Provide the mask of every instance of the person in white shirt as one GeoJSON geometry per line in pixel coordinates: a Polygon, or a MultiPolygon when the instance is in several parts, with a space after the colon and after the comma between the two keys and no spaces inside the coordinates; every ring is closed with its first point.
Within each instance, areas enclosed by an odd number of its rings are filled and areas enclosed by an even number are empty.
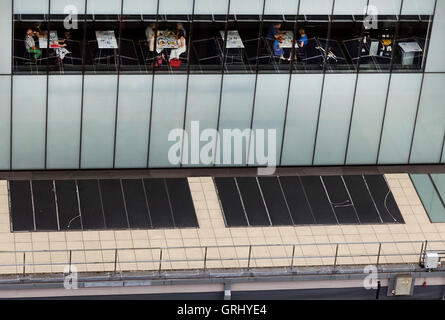
{"type": "Polygon", "coordinates": [[[153,52],[154,50],[155,32],[154,33],[155,26],[154,24],[150,24],[146,29],[145,32],[146,38],[148,43],[149,51],[153,52]]]}
{"type": "Polygon", "coordinates": [[[186,42],[186,38],[185,31],[182,24],[178,22],[177,26],[176,39],[177,37],[178,48],[176,49],[172,49],[170,53],[170,57],[169,60],[175,59],[179,59],[180,55],[183,53],[187,51],[186,42]]]}

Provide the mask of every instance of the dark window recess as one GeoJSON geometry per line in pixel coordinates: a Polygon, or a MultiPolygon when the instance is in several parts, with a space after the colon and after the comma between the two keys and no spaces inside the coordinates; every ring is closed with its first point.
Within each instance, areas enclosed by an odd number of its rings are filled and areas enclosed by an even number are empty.
{"type": "Polygon", "coordinates": [[[142,179],[133,179],[131,180],[122,180],[122,184],[127,211],[130,228],[150,228],[152,227],[145,193],[142,179]]]}
{"type": "Polygon", "coordinates": [[[84,230],[93,229],[103,229],[105,228],[103,211],[101,202],[99,189],[97,180],[79,180],[77,181],[80,200],[80,204],[82,220],[83,228],[84,230]]]}
{"type": "Polygon", "coordinates": [[[392,194],[383,176],[381,175],[366,175],[365,178],[371,194],[380,213],[380,215],[384,223],[404,223],[404,220],[392,194]]]}
{"type": "Polygon", "coordinates": [[[256,178],[248,177],[242,177],[240,178],[236,178],[237,182],[244,205],[249,222],[251,226],[270,226],[271,224],[268,215],[256,178]]]}
{"type": "Polygon", "coordinates": [[[305,176],[300,178],[304,188],[311,207],[315,218],[318,224],[333,224],[337,223],[335,215],[324,188],[320,176],[305,176]]]}
{"type": "Polygon", "coordinates": [[[303,224],[315,224],[316,222],[313,217],[309,203],[307,201],[306,196],[302,187],[299,177],[292,177],[279,177],[280,182],[288,205],[294,222],[296,225],[303,224]]]}
{"type": "Polygon", "coordinates": [[[57,180],[55,182],[57,201],[58,214],[60,230],[82,230],[81,217],[79,209],[78,198],[75,180],[57,180]]]}
{"type": "Polygon", "coordinates": [[[12,227],[14,231],[27,231],[34,230],[34,217],[32,199],[30,181],[29,180],[25,181],[9,181],[9,189],[11,205],[11,215],[12,227]]]}
{"type": "Polygon", "coordinates": [[[173,228],[175,227],[169,202],[168,194],[166,188],[164,179],[144,179],[144,183],[146,191],[151,218],[152,220],[153,228],[173,228]]]}
{"type": "Polygon", "coordinates": [[[356,212],[347,190],[345,187],[341,176],[326,176],[322,178],[331,202],[331,204],[334,209],[337,218],[340,224],[345,224],[351,223],[353,224],[359,222],[356,212]]]}
{"type": "Polygon", "coordinates": [[[120,180],[99,180],[105,220],[105,224],[107,229],[118,228],[128,228],[128,222],[126,214],[120,180]]]}
{"type": "Polygon", "coordinates": [[[32,189],[34,205],[35,220],[36,226],[36,230],[58,230],[58,225],[55,200],[55,194],[53,188],[53,181],[49,180],[32,180],[32,189]]]}
{"type": "Polygon", "coordinates": [[[217,192],[219,196],[222,207],[222,209],[225,219],[227,227],[238,227],[247,226],[248,224],[244,210],[239,193],[237,188],[236,183],[234,178],[214,178],[217,192]]]}
{"type": "Polygon", "coordinates": [[[188,182],[186,178],[178,178],[176,179],[166,179],[166,183],[170,201],[176,228],[184,228],[197,227],[198,223],[188,182]]]}
{"type": "Polygon", "coordinates": [[[287,206],[284,197],[279,181],[277,177],[259,177],[258,179],[268,210],[271,221],[273,225],[292,225],[293,223],[287,206]]]}
{"type": "Polygon", "coordinates": [[[362,176],[344,176],[344,180],[352,198],[355,207],[361,223],[380,223],[382,222],[376,208],[365,184],[362,176]]]}
{"type": "MultiPolygon", "coordinates": [[[[97,72],[116,73],[120,72],[143,73],[159,72],[164,73],[213,73],[223,70],[232,73],[251,73],[257,71],[262,73],[317,72],[341,70],[345,72],[356,72],[359,61],[360,69],[388,72],[403,70],[421,71],[427,54],[425,45],[429,40],[432,16],[424,15],[379,15],[377,27],[362,31],[361,22],[366,18],[362,15],[344,15],[310,14],[306,15],[274,14],[269,15],[249,14],[197,14],[167,14],[162,8],[159,13],[143,14],[80,14],[75,18],[79,25],[77,29],[67,30],[64,26],[65,14],[15,14],[13,24],[13,46],[12,69],[15,74],[47,74],[97,72]],[[147,28],[154,23],[159,31],[176,31],[178,21],[183,23],[187,43],[186,50],[178,58],[182,61],[180,67],[172,68],[167,61],[173,56],[171,50],[162,45],[165,41],[160,33],[155,45],[167,58],[160,64],[146,34],[147,28]],[[52,48],[40,48],[35,54],[26,50],[25,37],[29,28],[44,34],[50,29],[56,32],[59,40],[64,39],[68,52],[62,59],[52,48]],[[266,40],[270,28],[276,22],[280,22],[282,31],[288,32],[282,50],[273,50],[274,43],[266,40]],[[113,30],[118,44],[117,48],[99,49],[95,31],[113,30]],[[237,30],[239,37],[230,48],[225,45],[220,32],[225,30],[237,30]],[[304,29],[308,38],[301,50],[292,50],[291,40],[300,40],[299,28],[304,29]],[[409,46],[397,44],[407,42],[422,49],[414,55],[403,51],[409,46]],[[329,53],[328,59],[324,59],[325,53],[329,53]]],[[[45,42],[36,40],[36,47],[44,46],[45,42]]]]}

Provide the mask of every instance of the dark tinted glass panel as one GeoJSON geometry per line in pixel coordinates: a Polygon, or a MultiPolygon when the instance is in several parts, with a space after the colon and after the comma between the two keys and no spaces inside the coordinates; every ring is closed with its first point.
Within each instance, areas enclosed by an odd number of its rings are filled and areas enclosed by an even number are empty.
{"type": "Polygon", "coordinates": [[[31,192],[30,181],[9,181],[9,186],[11,205],[11,213],[12,227],[14,231],[25,231],[34,230],[34,222],[32,200],[31,192]]]}
{"type": "Polygon", "coordinates": [[[293,223],[280,185],[277,177],[259,177],[258,179],[266,204],[270,217],[271,221],[273,225],[292,225],[293,223]]]}
{"type": "Polygon", "coordinates": [[[36,230],[58,230],[58,225],[56,209],[54,189],[52,180],[46,180],[42,181],[36,180],[32,180],[32,188],[34,203],[35,212],[36,230]]]}
{"type": "Polygon", "coordinates": [[[300,181],[299,177],[290,177],[280,177],[279,179],[285,195],[286,200],[292,215],[293,220],[295,224],[314,224],[315,222],[314,218],[311,212],[311,209],[307,201],[306,196],[302,187],[300,181]]]}
{"type": "Polygon", "coordinates": [[[77,193],[75,181],[73,180],[55,180],[56,191],[57,201],[60,230],[77,230],[81,229],[81,218],[79,210],[77,193]]]}
{"type": "Polygon", "coordinates": [[[344,176],[344,180],[351,196],[359,218],[361,223],[380,223],[382,222],[377,211],[375,207],[372,199],[365,184],[362,176],[344,176]]]}
{"type": "Polygon", "coordinates": [[[80,205],[82,218],[83,228],[87,230],[88,229],[105,229],[104,219],[98,184],[98,180],[79,180],[77,181],[80,200],[80,205]]]}
{"type": "Polygon", "coordinates": [[[166,179],[166,182],[172,209],[175,225],[178,228],[194,227],[198,227],[198,223],[189,187],[188,182],[186,178],[180,178],[176,179],[166,179]]]}
{"type": "Polygon", "coordinates": [[[341,176],[326,176],[322,178],[324,183],[337,218],[340,223],[359,223],[356,212],[351,200],[345,187],[341,176]]]}
{"type": "Polygon", "coordinates": [[[311,206],[315,219],[318,224],[333,224],[337,223],[332,207],[328,199],[324,188],[321,180],[319,176],[305,176],[300,178],[305,189],[307,197],[311,206]]]}
{"type": "Polygon", "coordinates": [[[382,219],[384,223],[391,223],[398,222],[403,223],[404,221],[399,209],[391,192],[388,187],[387,183],[382,175],[366,175],[365,178],[372,196],[376,204],[382,219]]]}
{"type": "Polygon", "coordinates": [[[259,189],[256,178],[246,177],[241,178],[236,178],[242,198],[248,218],[250,225],[255,226],[266,226],[271,224],[259,189]]]}
{"type": "Polygon", "coordinates": [[[128,224],[124,205],[123,201],[123,197],[121,187],[120,180],[99,180],[101,190],[101,194],[104,212],[105,219],[105,223],[107,228],[128,228],[128,224]]]}
{"type": "Polygon", "coordinates": [[[167,193],[164,179],[144,179],[144,183],[149,207],[150,215],[152,220],[153,228],[171,228],[175,227],[169,203],[169,199],[167,193]]]}
{"type": "Polygon", "coordinates": [[[131,180],[122,180],[122,183],[124,194],[130,228],[151,228],[151,223],[150,218],[147,207],[147,203],[143,185],[142,179],[135,179],[131,180]]]}
{"type": "Polygon", "coordinates": [[[228,227],[244,226],[248,225],[246,217],[240,197],[234,178],[214,178],[217,190],[222,207],[225,218],[226,223],[228,227]]]}

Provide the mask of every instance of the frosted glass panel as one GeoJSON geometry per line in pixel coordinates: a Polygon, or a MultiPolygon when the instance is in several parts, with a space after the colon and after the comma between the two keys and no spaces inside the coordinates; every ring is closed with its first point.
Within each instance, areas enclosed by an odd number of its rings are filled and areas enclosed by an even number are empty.
{"type": "Polygon", "coordinates": [[[411,163],[439,163],[441,158],[445,127],[445,107],[444,109],[445,93],[444,89],[445,81],[445,74],[425,74],[424,79],[415,132],[413,143],[411,158],[411,163]]]}
{"type": "Polygon", "coordinates": [[[73,13],[73,15],[76,11],[78,14],[84,14],[85,10],[85,0],[55,0],[57,1],[52,0],[50,6],[51,4],[51,6],[50,10],[51,14],[58,14],[73,13]],[[74,10],[73,9],[75,8],[75,12],[73,12],[74,10]]]}
{"type": "Polygon", "coordinates": [[[254,134],[249,144],[249,164],[263,166],[267,165],[274,166],[278,165],[281,149],[286,107],[289,83],[289,75],[272,75],[262,74],[258,75],[254,113],[252,129],[254,134]],[[258,130],[263,130],[263,134],[258,130]]]}
{"type": "Polygon", "coordinates": [[[117,121],[116,144],[115,167],[120,168],[147,168],[148,140],[149,133],[151,102],[152,84],[152,75],[121,75],[119,82],[118,115],[117,121]]]}
{"type": "MultiPolygon", "coordinates": [[[[14,13],[17,14],[47,14],[48,12],[49,4],[49,0],[14,0],[14,13]]],[[[2,0],[2,2],[7,2],[4,0],[2,0]]]]}
{"type": "Polygon", "coordinates": [[[292,76],[290,92],[288,105],[287,120],[283,145],[281,165],[311,165],[313,156],[316,129],[323,76],[320,74],[293,74],[292,76]]]}
{"type": "Polygon", "coordinates": [[[327,74],[325,77],[323,96],[321,107],[318,133],[315,153],[314,164],[319,165],[344,165],[346,147],[355,85],[356,75],[352,74],[346,74],[342,75],[338,74],[327,74]]]}
{"type": "Polygon", "coordinates": [[[424,15],[429,15],[433,14],[434,10],[435,0],[403,0],[403,4],[402,13],[404,15],[415,15],[419,14],[424,15]]]}
{"type": "Polygon", "coordinates": [[[438,223],[445,222],[445,208],[438,195],[430,178],[427,174],[412,174],[411,178],[420,197],[424,207],[428,214],[430,219],[434,223],[438,223]]]}
{"type": "Polygon", "coordinates": [[[342,15],[351,14],[362,15],[366,12],[367,0],[336,0],[335,3],[334,14],[342,15]]]}
{"type": "Polygon", "coordinates": [[[85,75],[84,84],[83,126],[82,139],[82,153],[81,168],[111,168],[113,164],[114,138],[117,83],[117,76],[113,75],[85,75]]]}
{"type": "Polygon", "coordinates": [[[156,14],[157,12],[157,8],[158,0],[124,0],[123,9],[123,13],[126,14],[156,14]]]}
{"type": "Polygon", "coordinates": [[[121,0],[88,0],[87,3],[87,13],[90,14],[120,14],[121,12],[121,0]]]}
{"type": "Polygon", "coordinates": [[[378,15],[395,14],[400,14],[401,6],[401,1],[403,0],[369,0],[369,6],[373,6],[377,8],[378,15]]]}
{"type": "Polygon", "coordinates": [[[352,120],[347,158],[347,164],[375,164],[377,160],[378,147],[379,143],[385,105],[388,87],[389,74],[360,74],[358,80],[352,120]]]}
{"type": "Polygon", "coordinates": [[[183,128],[185,106],[187,75],[155,75],[154,86],[150,140],[149,167],[170,167],[179,166],[179,164],[171,163],[169,160],[168,155],[170,148],[174,148],[177,143],[180,143],[180,139],[172,141],[167,141],[171,130],[183,128]]]}
{"type": "Polygon", "coordinates": [[[440,162],[445,163],[445,142],[444,140],[444,145],[442,155],[442,161],[440,162]]]}
{"type": "Polygon", "coordinates": [[[261,15],[263,12],[263,1],[265,0],[244,0],[242,1],[230,1],[230,13],[233,14],[256,14],[261,15]]]}
{"type": "Polygon", "coordinates": [[[299,14],[331,14],[332,10],[333,0],[301,0],[299,14]]]}
{"type": "Polygon", "coordinates": [[[265,10],[264,14],[266,15],[271,14],[278,14],[295,15],[299,12],[298,11],[299,0],[266,0],[265,6],[265,10]]]}
{"type": "Polygon", "coordinates": [[[2,43],[2,47],[0,51],[0,74],[11,74],[11,43],[12,33],[11,29],[12,1],[0,1],[0,39],[3,39],[2,43]]]}
{"type": "Polygon", "coordinates": [[[421,74],[393,74],[391,78],[390,88],[388,98],[379,156],[379,163],[384,164],[404,164],[408,163],[410,147],[413,132],[422,76],[421,74]]]}
{"type": "Polygon", "coordinates": [[[225,139],[223,134],[225,129],[235,129],[240,135],[246,129],[250,130],[253,104],[255,89],[255,75],[224,75],[220,114],[219,131],[221,138],[221,142],[218,146],[220,166],[237,166],[246,165],[247,161],[246,159],[248,135],[244,139],[240,146],[235,145],[233,141],[228,137],[225,139]],[[235,152],[239,157],[238,161],[234,156],[235,152]],[[224,161],[223,155],[229,160],[224,161]]]}
{"type": "Polygon", "coordinates": [[[14,76],[13,83],[13,106],[12,137],[12,169],[45,169],[45,133],[46,111],[46,76],[14,76]]]}
{"type": "Polygon", "coordinates": [[[229,0],[195,0],[195,4],[194,13],[198,15],[201,14],[221,14],[226,15],[228,11],[229,0]]]}
{"type": "Polygon", "coordinates": [[[189,81],[187,105],[186,130],[188,137],[188,149],[186,144],[184,150],[189,150],[183,154],[183,166],[189,166],[196,167],[204,165],[213,165],[215,157],[216,137],[216,132],[203,131],[207,129],[216,129],[217,125],[220,96],[221,82],[221,75],[190,75],[189,81]],[[199,141],[199,144],[194,142],[202,135],[203,141],[199,141]],[[202,150],[202,158],[198,157],[202,150]]]}
{"type": "Polygon", "coordinates": [[[431,177],[442,199],[445,199],[445,174],[431,174],[431,177]]]}
{"type": "Polygon", "coordinates": [[[192,14],[193,10],[193,0],[180,0],[182,1],[174,0],[159,0],[159,13],[162,14],[192,14]]]}
{"type": "Polygon", "coordinates": [[[0,170],[6,170],[10,168],[10,126],[11,94],[10,90],[11,84],[11,76],[0,76],[0,136],[0,170]]]}
{"type": "Polygon", "coordinates": [[[80,137],[81,106],[82,96],[82,75],[50,75],[48,86],[48,116],[47,149],[47,169],[74,169],[79,167],[80,137]]]}
{"type": "Polygon", "coordinates": [[[428,50],[426,67],[426,71],[431,72],[445,72],[445,43],[443,40],[443,32],[445,29],[445,1],[438,0],[437,2],[434,19],[428,50]]]}

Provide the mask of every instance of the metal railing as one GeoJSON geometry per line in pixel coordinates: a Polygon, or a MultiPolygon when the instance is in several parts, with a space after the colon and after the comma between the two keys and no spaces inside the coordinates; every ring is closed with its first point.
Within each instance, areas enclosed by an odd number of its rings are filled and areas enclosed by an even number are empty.
{"type": "Polygon", "coordinates": [[[164,271],[183,270],[196,270],[206,272],[212,269],[235,269],[250,270],[254,268],[283,267],[293,269],[297,267],[322,266],[332,267],[334,271],[340,266],[353,265],[370,265],[416,263],[422,264],[427,251],[445,252],[445,240],[430,241],[361,242],[317,243],[289,244],[228,245],[212,246],[165,247],[133,248],[90,249],[54,250],[34,250],[0,251],[0,274],[16,274],[24,276],[35,273],[68,273],[75,268],[80,272],[112,272],[116,273],[126,271],[154,271],[160,274],[164,271]],[[349,251],[350,247],[355,247],[355,253],[349,251]],[[404,250],[398,250],[402,245],[404,250]]]}

